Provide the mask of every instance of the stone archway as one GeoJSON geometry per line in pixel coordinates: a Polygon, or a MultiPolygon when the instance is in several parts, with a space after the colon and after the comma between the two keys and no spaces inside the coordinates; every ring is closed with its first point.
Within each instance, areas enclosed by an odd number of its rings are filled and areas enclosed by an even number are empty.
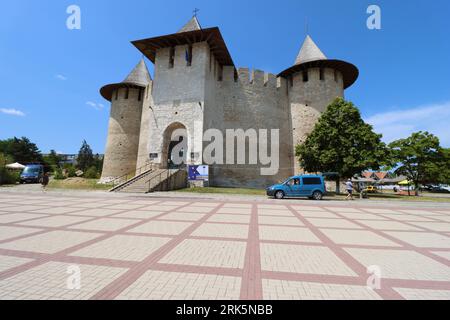
{"type": "Polygon", "coordinates": [[[188,145],[188,135],[186,126],[179,122],[176,122],[169,125],[165,130],[163,136],[162,156],[161,161],[161,168],[174,168],[182,166],[187,163],[188,145]]]}

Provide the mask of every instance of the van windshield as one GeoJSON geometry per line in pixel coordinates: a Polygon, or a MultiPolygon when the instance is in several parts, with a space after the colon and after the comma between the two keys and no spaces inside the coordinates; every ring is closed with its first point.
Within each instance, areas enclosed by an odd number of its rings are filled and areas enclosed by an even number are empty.
{"type": "Polygon", "coordinates": [[[23,171],[24,174],[31,174],[40,173],[40,168],[38,167],[26,167],[23,171]]]}

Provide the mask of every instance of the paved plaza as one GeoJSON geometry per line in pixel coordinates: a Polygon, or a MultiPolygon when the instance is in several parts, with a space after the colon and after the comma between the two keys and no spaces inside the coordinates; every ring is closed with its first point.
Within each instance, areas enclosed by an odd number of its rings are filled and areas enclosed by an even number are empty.
{"type": "Polygon", "coordinates": [[[120,196],[104,193],[57,194],[0,192],[0,299],[223,299],[227,300],[244,299],[450,299],[450,205],[431,206],[391,204],[376,205],[362,202],[307,201],[243,200],[239,198],[229,200],[217,199],[120,196]],[[368,278],[374,286],[367,288],[368,278]],[[373,269],[381,272],[380,280],[373,269]]]}

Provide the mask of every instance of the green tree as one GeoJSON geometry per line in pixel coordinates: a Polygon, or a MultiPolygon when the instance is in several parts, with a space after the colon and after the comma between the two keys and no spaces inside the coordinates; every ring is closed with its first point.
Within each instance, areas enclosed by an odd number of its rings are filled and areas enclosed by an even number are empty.
{"type": "Polygon", "coordinates": [[[442,148],[441,153],[441,160],[439,161],[442,163],[438,166],[440,167],[439,180],[440,183],[450,185],[450,148],[442,148]]]}
{"type": "Polygon", "coordinates": [[[94,166],[90,166],[92,167],[88,168],[84,174],[84,177],[87,179],[95,179],[99,178],[99,176],[97,168],[94,166]]]}
{"type": "Polygon", "coordinates": [[[62,159],[61,156],[58,155],[55,150],[51,150],[49,155],[48,153],[48,155],[44,157],[44,161],[49,165],[52,166],[58,166],[62,159]]]}
{"type": "Polygon", "coordinates": [[[393,158],[398,165],[398,167],[395,172],[397,174],[405,176],[413,183],[417,196],[420,184],[438,183],[448,178],[449,154],[448,150],[441,148],[439,138],[427,132],[420,131],[411,135],[410,137],[392,142],[389,146],[392,150],[393,158]]]}
{"type": "Polygon", "coordinates": [[[84,140],[78,154],[77,161],[77,167],[81,170],[85,171],[92,166],[95,165],[95,161],[91,147],[89,146],[85,140],[84,140]]]}
{"type": "Polygon", "coordinates": [[[103,167],[103,157],[102,157],[98,154],[97,153],[94,157],[94,165],[96,168],[98,173],[101,174],[103,167]]]}
{"type": "Polygon", "coordinates": [[[19,172],[13,173],[15,172],[10,172],[6,167],[6,165],[13,162],[13,158],[9,156],[2,153],[0,153],[0,185],[5,184],[12,184],[16,182],[17,182],[19,176],[19,172]]]}
{"type": "Polygon", "coordinates": [[[14,159],[13,160],[22,164],[37,163],[42,163],[43,159],[42,155],[39,149],[36,144],[32,143],[28,138],[24,137],[20,138],[14,137],[15,138],[0,141],[0,152],[10,156],[14,159]]]}
{"type": "MultiPolygon", "coordinates": [[[[341,98],[338,98],[330,104],[320,118],[314,129],[303,144],[296,147],[296,155],[300,161],[300,165],[308,172],[334,172],[339,174],[340,178],[350,178],[368,169],[378,170],[381,166],[390,164],[389,150],[381,140],[382,136],[373,132],[372,126],[364,122],[357,107],[341,98]]],[[[336,182],[336,191],[339,192],[339,177],[336,182]]]]}

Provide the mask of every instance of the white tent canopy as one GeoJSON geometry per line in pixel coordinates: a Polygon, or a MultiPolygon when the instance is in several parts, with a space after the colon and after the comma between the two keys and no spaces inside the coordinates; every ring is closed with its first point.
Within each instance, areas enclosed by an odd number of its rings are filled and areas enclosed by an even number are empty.
{"type": "Polygon", "coordinates": [[[11,169],[15,169],[17,170],[26,168],[25,167],[25,166],[21,164],[16,162],[16,163],[6,165],[6,168],[11,169]]]}

